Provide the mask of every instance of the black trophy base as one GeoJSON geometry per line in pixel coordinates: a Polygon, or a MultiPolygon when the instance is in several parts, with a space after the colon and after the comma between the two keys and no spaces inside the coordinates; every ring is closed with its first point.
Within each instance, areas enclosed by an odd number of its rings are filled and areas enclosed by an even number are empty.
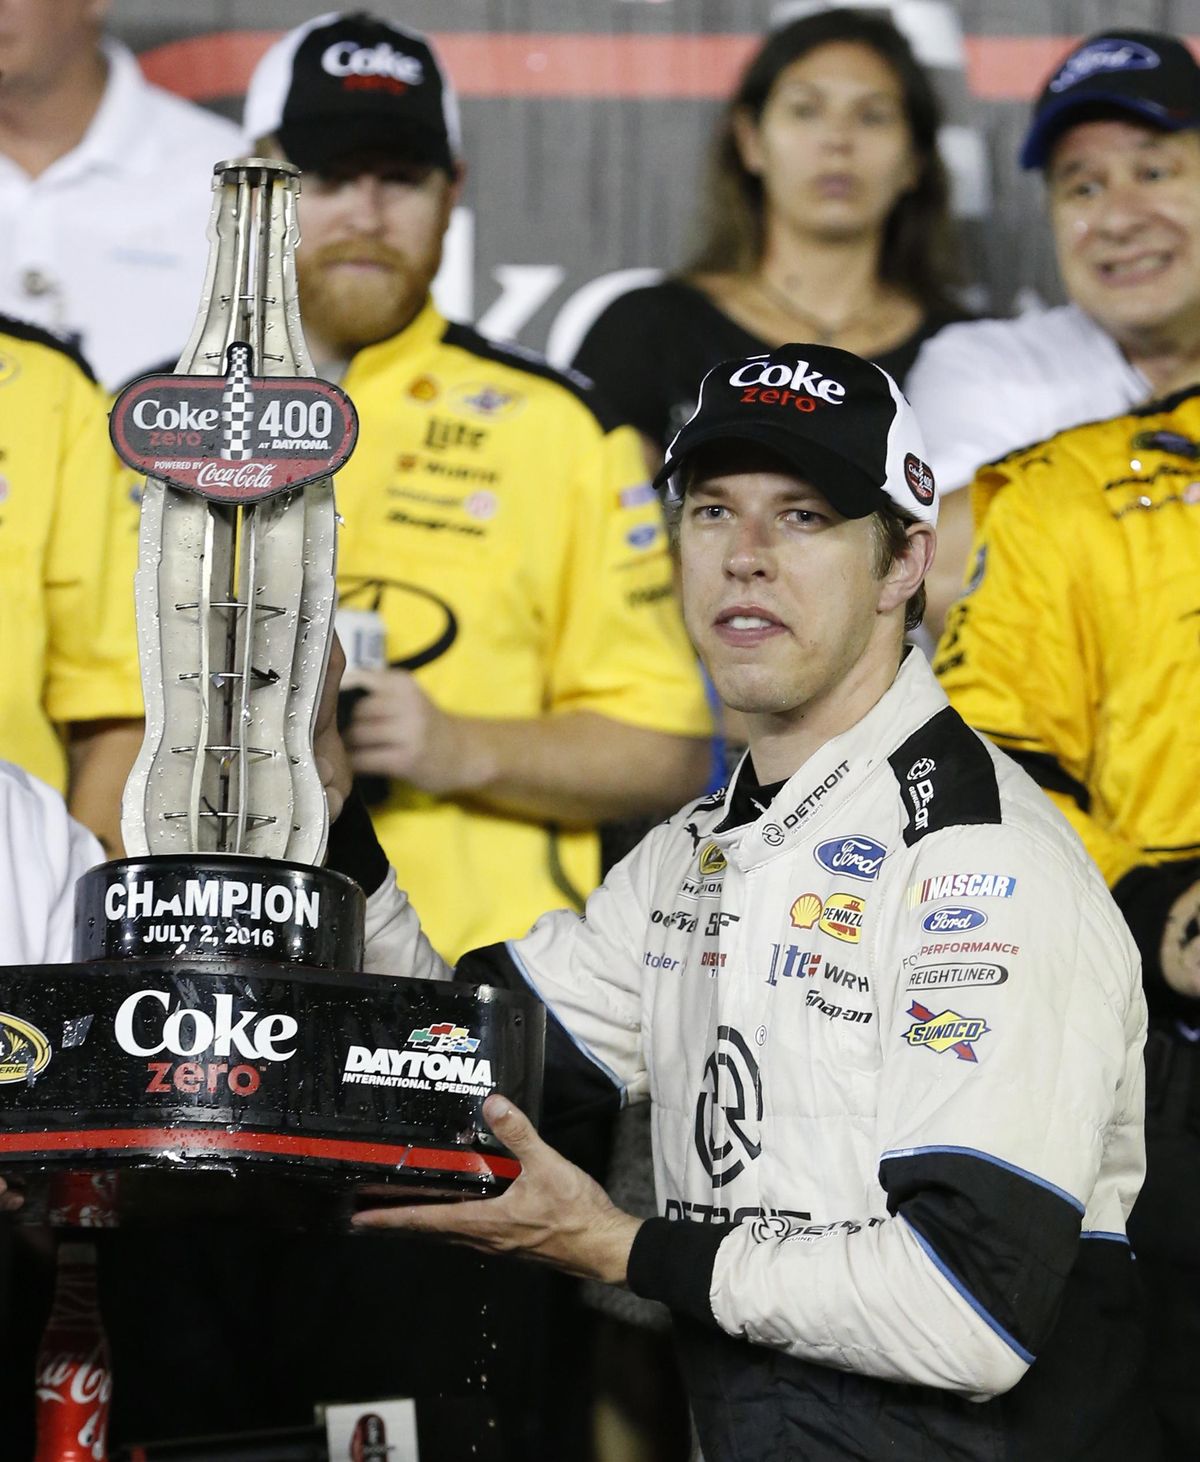
{"type": "Polygon", "coordinates": [[[493,1138],[482,1118],[482,1101],[491,1090],[503,1092],[537,1119],[544,1018],[537,1002],[487,987],[338,972],[240,958],[208,961],[98,960],[82,964],[0,968],[0,1172],[26,1185],[28,1220],[65,1223],[89,1221],[54,1212],[68,1173],[116,1173],[115,1189],[95,1209],[113,1208],[120,1223],[224,1213],[305,1227],[344,1223],[354,1208],[401,1200],[495,1195],[519,1175],[519,1163],[493,1138]]]}

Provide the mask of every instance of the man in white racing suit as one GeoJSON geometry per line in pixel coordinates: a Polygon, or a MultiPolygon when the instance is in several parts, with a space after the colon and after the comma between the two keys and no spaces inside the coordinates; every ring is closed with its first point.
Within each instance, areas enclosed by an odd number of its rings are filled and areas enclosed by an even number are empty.
{"type": "MultiPolygon", "coordinates": [[[[1142,1389],[1137,1287],[1124,1224],[1141,1183],[1144,1013],[1135,948],[1096,868],[1034,782],[959,720],[918,653],[903,654],[904,623],[920,616],[920,585],[933,553],[937,494],[910,407],[883,371],[834,348],[796,345],[714,368],[660,475],[674,501],[685,620],[721,696],[748,716],[751,746],[727,793],[693,804],[654,830],[589,899],[585,915],[548,913],[525,938],[465,955],[455,977],[533,990],[548,1008],[547,1107],[651,1099],[660,1216],[643,1221],[620,1212],[503,1097],[489,1097],[484,1114],[524,1167],[508,1192],[489,1202],[373,1212],[359,1223],[430,1231],[495,1251],[515,1251],[661,1299],[675,1312],[694,1413],[706,1461],[857,1458],[1120,1462],[1158,1455],[1142,1389]]],[[[407,909],[408,947],[395,972],[447,977],[407,909]]]]}
{"type": "MultiPolygon", "coordinates": [[[[522,1176],[498,1199],[359,1214],[359,1225],[436,1232],[485,1249],[520,1253],[663,1300],[675,1312],[695,1417],[707,1462],[865,1458],[1124,1462],[1158,1455],[1141,1386],[1137,1288],[1124,1230],[1143,1172],[1141,1055],[1146,1023],[1135,949],[1097,871],[1037,786],[953,713],[920,655],[902,650],[933,550],[936,492],[909,406],[883,371],[834,348],[794,345],[715,368],[667,458],[688,628],[723,698],[748,715],[751,747],[727,793],[691,805],[652,832],[589,899],[585,915],[548,913],[525,938],[467,954],[454,977],[533,990],[547,1006],[547,1111],[652,1099],[660,1216],[644,1221],[618,1211],[598,1186],[551,1149],[507,1098],[489,1096],[484,1115],[522,1165],[522,1176]]],[[[392,890],[384,968],[399,974],[450,978],[399,891],[392,890]]],[[[362,876],[371,889],[381,870],[372,854],[362,876]]]]}

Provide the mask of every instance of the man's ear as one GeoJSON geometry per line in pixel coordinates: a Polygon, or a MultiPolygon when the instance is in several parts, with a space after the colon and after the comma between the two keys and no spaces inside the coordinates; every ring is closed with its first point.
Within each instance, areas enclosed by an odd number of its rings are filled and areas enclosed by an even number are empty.
{"type": "Polygon", "coordinates": [[[905,604],[916,592],[932,565],[936,549],[936,531],[929,523],[917,522],[906,527],[907,547],[896,555],[882,581],[877,608],[879,613],[886,613],[905,604]]]}

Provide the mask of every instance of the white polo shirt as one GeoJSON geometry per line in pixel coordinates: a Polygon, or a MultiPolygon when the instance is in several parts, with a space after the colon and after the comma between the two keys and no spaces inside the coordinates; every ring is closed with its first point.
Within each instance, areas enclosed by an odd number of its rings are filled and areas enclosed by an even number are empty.
{"type": "Polygon", "coordinates": [[[174,363],[187,340],[198,308],[208,249],[206,233],[214,163],[242,154],[241,132],[234,124],[146,82],[130,49],[107,37],[102,43],[110,71],[101,104],[80,144],[33,180],[6,156],[0,155],[0,310],[74,338],[104,384],[110,388],[163,361],[174,363]]]}
{"type": "Polygon", "coordinates": [[[1121,415],[1150,397],[1152,389],[1146,377],[1127,361],[1116,342],[1076,305],[1070,304],[1017,317],[950,324],[924,343],[904,388],[916,412],[939,489],[944,493],[969,484],[980,466],[1077,424],[1121,415]]]}
{"type": "Polygon", "coordinates": [[[7,761],[0,760],[0,965],[67,962],[72,958],[75,882],[85,871],[102,861],[104,855],[94,835],[69,816],[60,794],[7,761]]]}

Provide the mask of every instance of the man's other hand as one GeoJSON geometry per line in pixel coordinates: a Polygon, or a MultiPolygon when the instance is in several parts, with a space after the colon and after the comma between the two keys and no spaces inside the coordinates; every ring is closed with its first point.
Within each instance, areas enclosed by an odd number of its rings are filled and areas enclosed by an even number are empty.
{"type": "Polygon", "coordinates": [[[479,786],[485,774],[472,768],[477,749],[458,718],[438,709],[408,672],[396,669],[355,672],[348,685],[366,692],[355,706],[344,740],[355,774],[378,775],[404,781],[430,794],[445,795],[479,786]]]}
{"type": "Polygon", "coordinates": [[[354,1225],[364,1229],[396,1229],[433,1234],[486,1252],[520,1254],[546,1263],[569,1274],[615,1284],[625,1283],[630,1249],[642,1221],[616,1208],[599,1184],[543,1142],[526,1115],[505,1098],[493,1092],[482,1108],[489,1127],[522,1164],[522,1172],[505,1193],[495,1199],[367,1211],[354,1216],[354,1225]]]}
{"type": "Polygon", "coordinates": [[[337,821],[352,786],[352,774],[347,754],[337,727],[337,711],[338,695],[346,664],[345,654],[336,633],[333,639],[314,730],[313,745],[315,764],[326,794],[330,823],[337,821]]]}

